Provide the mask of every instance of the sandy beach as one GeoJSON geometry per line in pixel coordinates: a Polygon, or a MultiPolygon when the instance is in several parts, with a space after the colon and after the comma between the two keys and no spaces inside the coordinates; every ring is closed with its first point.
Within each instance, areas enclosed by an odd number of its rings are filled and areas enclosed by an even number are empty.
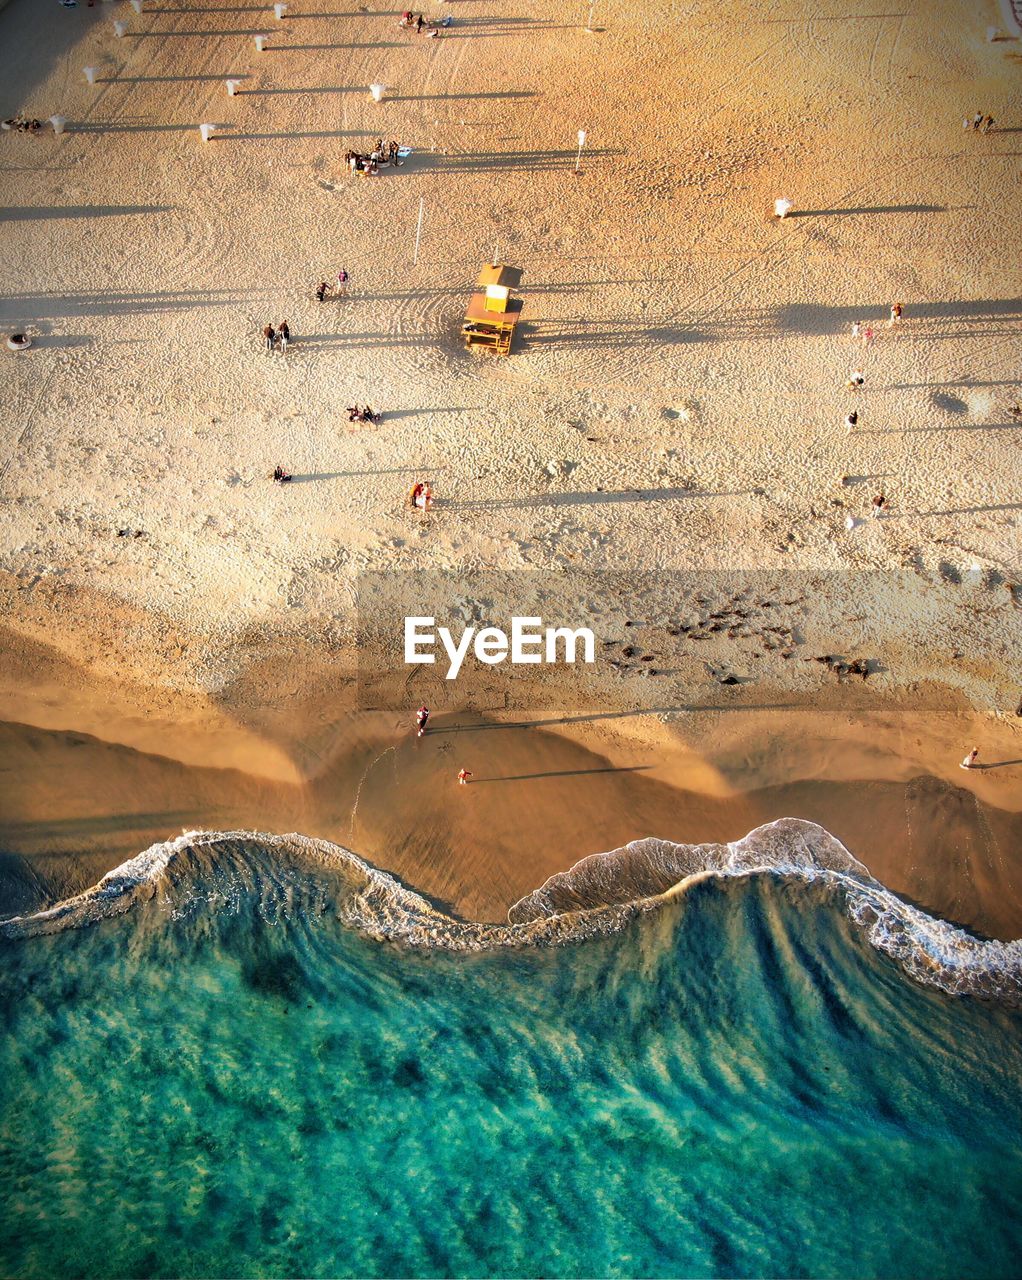
{"type": "Polygon", "coordinates": [[[982,933],[1017,938],[1022,924],[1019,425],[1021,306],[1017,261],[1020,39],[986,40],[998,6],[807,6],[597,5],[590,33],[586,7],[450,0],[451,25],[435,40],[398,28],[398,11],[295,0],[279,23],[264,5],[37,6],[13,0],[0,13],[0,114],[66,118],[66,132],[0,135],[0,326],[34,342],[5,360],[0,425],[0,561],[2,600],[0,839],[4,914],[82,888],[145,844],[197,827],[298,831],[339,841],[460,913],[487,920],[577,858],[650,834],[683,841],[734,839],[772,816],[810,817],[828,827],[892,889],[982,933]],[[454,578],[495,570],[547,584],[552,601],[603,572],[609,585],[585,595],[603,648],[595,673],[562,672],[539,687],[406,685],[396,640],[363,638],[356,607],[365,575],[402,571],[454,578]],[[509,359],[464,349],[459,326],[480,267],[494,256],[523,269],[524,328],[509,359]],[[346,173],[342,155],[380,137],[412,148],[404,165],[366,178],[346,173]],[[261,327],[287,318],[294,341],[286,357],[262,351],[261,327]],[[404,506],[411,482],[431,478],[437,501],[425,517],[404,506]],[[411,714],[427,691],[436,716],[425,740],[411,737],[411,714]],[[351,274],[347,297],[314,295],[342,266],[351,274]],[[348,423],[350,403],[372,403],[380,423],[348,423]],[[961,127],[979,110],[995,118],[988,134],[961,127]],[[419,201],[424,211],[419,263],[412,266],[419,201]],[[869,346],[850,335],[855,321],[876,331],[869,346]],[[973,745],[985,769],[957,768],[973,745]]]}

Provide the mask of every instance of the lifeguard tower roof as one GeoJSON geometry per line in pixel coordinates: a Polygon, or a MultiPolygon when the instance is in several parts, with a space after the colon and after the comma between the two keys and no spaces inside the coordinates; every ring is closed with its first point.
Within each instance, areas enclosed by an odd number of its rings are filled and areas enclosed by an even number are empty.
{"type": "Polygon", "coordinates": [[[487,264],[482,269],[477,281],[477,288],[483,289],[489,286],[495,286],[506,289],[519,287],[523,273],[523,269],[512,267],[505,265],[498,266],[487,264]]]}

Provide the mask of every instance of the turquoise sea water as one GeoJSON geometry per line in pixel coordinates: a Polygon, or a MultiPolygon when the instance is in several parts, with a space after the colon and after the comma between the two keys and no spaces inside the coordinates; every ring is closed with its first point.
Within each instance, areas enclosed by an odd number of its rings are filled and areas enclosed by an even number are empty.
{"type": "Polygon", "coordinates": [[[528,946],[508,946],[507,930],[474,935],[469,951],[381,941],[353,925],[351,873],[289,846],[237,840],[181,850],[145,886],[114,880],[107,895],[118,907],[74,914],[1,938],[0,1273],[12,1276],[366,1275],[371,1276],[1013,1276],[1022,1266],[1022,1015],[1010,1000],[956,996],[915,980],[851,918],[841,884],[769,874],[698,880],[683,894],[599,928],[564,927],[528,946]]]}

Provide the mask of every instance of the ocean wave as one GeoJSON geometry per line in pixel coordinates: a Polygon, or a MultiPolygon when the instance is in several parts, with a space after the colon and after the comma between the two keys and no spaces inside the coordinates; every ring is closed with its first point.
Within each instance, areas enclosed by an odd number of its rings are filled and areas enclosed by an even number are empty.
{"type": "Polygon", "coordinates": [[[369,938],[423,948],[462,951],[568,943],[618,932],[636,917],[683,898],[693,885],[710,878],[730,880],[767,875],[792,883],[821,885],[831,890],[869,944],[895,960],[910,977],[951,994],[980,996],[1022,1005],[1022,941],[983,940],[904,901],[878,881],[832,834],[813,822],[786,817],[757,828],[738,841],[720,844],[683,844],[649,837],[585,858],[511,906],[507,924],[473,923],[450,915],[343,846],[298,834],[276,835],[247,831],[194,831],[154,845],[106,874],[95,887],[42,911],[0,921],[0,938],[23,938],[81,927],[122,913],[156,897],[175,912],[202,903],[220,908],[248,890],[277,903],[293,895],[295,876],[314,863],[331,874],[329,906],[341,922],[369,938]]]}

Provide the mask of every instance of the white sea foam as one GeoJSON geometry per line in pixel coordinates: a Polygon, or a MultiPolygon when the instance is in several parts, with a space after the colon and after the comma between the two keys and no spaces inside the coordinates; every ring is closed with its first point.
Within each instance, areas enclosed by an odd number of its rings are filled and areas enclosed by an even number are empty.
{"type": "Polygon", "coordinates": [[[185,833],[174,840],[158,843],[112,870],[93,888],[42,911],[0,922],[0,937],[19,938],[80,927],[122,913],[160,893],[191,887],[192,898],[213,908],[225,902],[221,892],[206,882],[221,880],[225,870],[235,875],[235,903],[239,885],[261,893],[293,884],[287,866],[316,864],[334,873],[332,906],[341,922],[370,938],[418,947],[459,951],[574,942],[618,931],[637,916],[684,897],[693,885],[708,878],[735,879],[766,875],[797,883],[822,885],[831,890],[870,945],[894,959],[912,978],[956,995],[975,995],[1022,1004],[1022,941],[983,940],[906,902],[885,887],[829,832],[812,822],[787,817],[765,825],[732,843],[691,845],[650,838],[586,858],[515,903],[504,926],[454,918],[341,845],[296,834],[276,836],[246,831],[185,833]]]}

